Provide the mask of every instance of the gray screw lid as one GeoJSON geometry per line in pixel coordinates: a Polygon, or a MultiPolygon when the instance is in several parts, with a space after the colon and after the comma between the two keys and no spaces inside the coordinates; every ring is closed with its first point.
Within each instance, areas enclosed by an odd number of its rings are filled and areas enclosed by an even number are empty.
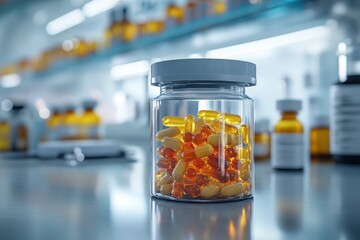
{"type": "Polygon", "coordinates": [[[278,110],[282,111],[295,112],[296,112],[302,109],[302,104],[301,100],[285,99],[281,100],[278,100],[276,105],[278,110]]]}
{"type": "Polygon", "coordinates": [[[158,62],[151,65],[151,84],[154,86],[161,86],[176,83],[223,83],[225,82],[237,84],[243,84],[246,86],[252,86],[256,85],[256,65],[250,62],[236,60],[220,59],[211,59],[202,58],[198,59],[181,59],[158,62]]]}

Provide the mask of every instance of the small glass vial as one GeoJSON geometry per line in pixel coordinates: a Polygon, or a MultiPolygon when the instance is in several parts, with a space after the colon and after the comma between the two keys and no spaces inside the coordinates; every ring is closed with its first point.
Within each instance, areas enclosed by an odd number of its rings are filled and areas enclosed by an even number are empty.
{"type": "Polygon", "coordinates": [[[181,59],[154,63],[151,68],[151,84],[162,88],[159,96],[152,100],[151,120],[153,173],[152,178],[152,195],[159,198],[179,201],[202,202],[231,201],[252,197],[253,185],[253,100],[245,94],[245,87],[256,85],[256,68],[254,64],[241,61],[217,59],[181,59]]]}
{"type": "Polygon", "coordinates": [[[269,128],[269,120],[267,119],[262,119],[255,122],[255,136],[254,155],[255,161],[269,160],[270,158],[270,149],[271,145],[270,140],[271,138],[269,128]]]}
{"type": "Polygon", "coordinates": [[[127,7],[123,7],[121,11],[121,17],[120,21],[116,22],[114,28],[114,38],[122,43],[127,43],[133,41],[137,36],[137,25],[129,20],[128,12],[128,8],[127,7]]]}
{"type": "Polygon", "coordinates": [[[75,140],[79,138],[79,125],[80,121],[79,117],[76,112],[76,108],[74,105],[70,104],[66,106],[65,107],[65,111],[63,119],[63,124],[62,124],[60,136],[62,140],[75,140]]]}
{"type": "Polygon", "coordinates": [[[63,118],[60,108],[54,106],[52,109],[52,114],[47,123],[47,130],[48,134],[47,136],[47,140],[52,141],[60,140],[60,129],[62,125],[63,118]]]}
{"type": "Polygon", "coordinates": [[[24,152],[28,150],[28,128],[22,114],[22,110],[26,107],[24,106],[26,105],[18,103],[14,103],[13,107],[10,112],[11,114],[9,121],[10,125],[10,133],[11,151],[18,152],[24,152]]]}
{"type": "Polygon", "coordinates": [[[302,104],[300,100],[285,99],[277,101],[277,108],[282,114],[281,120],[276,123],[272,137],[271,162],[272,167],[276,169],[291,170],[302,170],[304,166],[304,144],[303,127],[301,122],[297,118],[297,113],[302,109],[302,104]]]}
{"type": "Polygon", "coordinates": [[[100,117],[95,111],[95,107],[98,103],[94,100],[88,99],[89,100],[84,100],[82,104],[83,104],[84,111],[80,118],[80,138],[85,139],[99,139],[99,126],[101,121],[100,117]]]}
{"type": "Polygon", "coordinates": [[[314,161],[321,161],[330,160],[330,138],[329,121],[329,117],[327,116],[318,116],[314,118],[310,132],[310,146],[311,160],[314,161]]]}
{"type": "Polygon", "coordinates": [[[167,17],[166,27],[169,29],[170,29],[179,25],[183,23],[185,17],[184,10],[184,9],[179,6],[177,6],[174,2],[170,2],[166,9],[167,17]]]}
{"type": "Polygon", "coordinates": [[[11,146],[10,143],[10,125],[7,118],[0,117],[0,152],[5,152],[10,151],[11,146]]]}

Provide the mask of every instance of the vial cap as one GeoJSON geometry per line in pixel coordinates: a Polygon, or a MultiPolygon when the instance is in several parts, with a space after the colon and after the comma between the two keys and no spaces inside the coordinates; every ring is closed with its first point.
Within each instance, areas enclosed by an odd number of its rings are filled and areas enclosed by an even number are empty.
{"type": "Polygon", "coordinates": [[[174,83],[218,83],[220,84],[225,82],[229,83],[240,84],[247,86],[252,86],[256,85],[256,65],[250,62],[236,60],[220,59],[210,59],[202,58],[200,59],[181,59],[157,62],[151,65],[151,84],[154,86],[161,86],[174,83]]]}
{"type": "Polygon", "coordinates": [[[277,106],[277,110],[288,112],[296,112],[302,109],[302,104],[301,100],[285,99],[283,100],[278,100],[276,106],[277,106]]]}
{"type": "Polygon", "coordinates": [[[269,132],[270,126],[270,124],[269,119],[260,119],[255,122],[255,131],[256,133],[260,133],[269,132]]]}
{"type": "Polygon", "coordinates": [[[315,116],[312,122],[311,127],[328,127],[329,125],[329,116],[325,115],[318,115],[320,116],[315,116]]]}
{"type": "Polygon", "coordinates": [[[97,101],[92,99],[87,99],[83,101],[82,104],[84,108],[95,108],[96,104],[97,106],[97,101]]]}
{"type": "Polygon", "coordinates": [[[70,104],[66,104],[63,109],[64,109],[65,113],[67,111],[75,111],[76,110],[76,106],[74,104],[68,103],[70,104]]]}

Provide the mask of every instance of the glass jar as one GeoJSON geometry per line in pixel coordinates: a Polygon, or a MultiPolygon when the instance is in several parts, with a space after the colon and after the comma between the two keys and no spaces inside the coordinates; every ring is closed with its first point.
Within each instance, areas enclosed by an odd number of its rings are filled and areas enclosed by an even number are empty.
{"type": "Polygon", "coordinates": [[[245,87],[256,85],[256,66],[252,63],[233,60],[211,59],[182,59],[154,63],[151,69],[151,84],[162,88],[159,96],[152,100],[151,122],[153,171],[152,176],[152,195],[160,198],[181,201],[195,201],[200,202],[237,200],[251,197],[253,188],[253,121],[254,109],[253,100],[245,94],[245,87]]]}

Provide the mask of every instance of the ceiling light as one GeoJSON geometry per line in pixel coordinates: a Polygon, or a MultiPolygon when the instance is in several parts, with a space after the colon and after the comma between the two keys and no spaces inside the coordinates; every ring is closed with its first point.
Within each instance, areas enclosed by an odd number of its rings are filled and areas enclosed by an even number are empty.
{"type": "Polygon", "coordinates": [[[82,9],[84,13],[87,17],[92,17],[109,10],[114,7],[116,6],[119,1],[120,0],[94,0],[85,4],[82,9]]]}
{"type": "Polygon", "coordinates": [[[0,83],[3,88],[9,88],[18,86],[21,82],[20,76],[17,74],[8,74],[10,75],[5,75],[1,77],[0,78],[0,83]]]}
{"type": "Polygon", "coordinates": [[[68,29],[74,26],[79,24],[85,20],[85,17],[83,13],[80,9],[76,9],[66,14],[65,14],[58,18],[48,23],[46,27],[46,32],[50,35],[55,35],[68,29]]]}

